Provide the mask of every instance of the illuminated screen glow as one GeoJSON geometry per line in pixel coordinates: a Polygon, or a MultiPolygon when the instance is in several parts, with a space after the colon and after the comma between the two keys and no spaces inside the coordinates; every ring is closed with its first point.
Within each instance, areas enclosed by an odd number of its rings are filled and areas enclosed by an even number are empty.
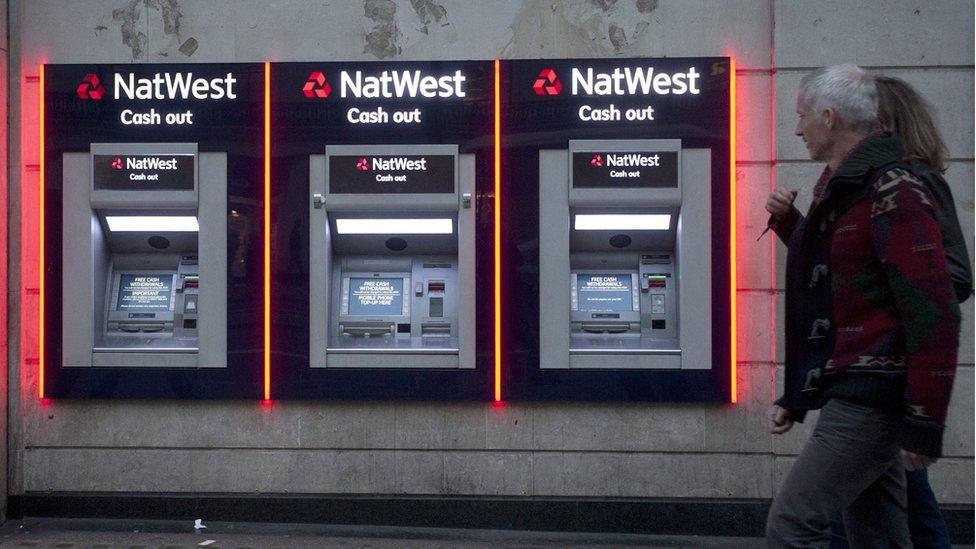
{"type": "Polygon", "coordinates": [[[670,226],[671,214],[576,214],[574,226],[575,230],[668,230],[670,226]]]}
{"type": "Polygon", "coordinates": [[[339,234],[453,234],[453,221],[449,218],[425,219],[347,219],[336,219],[336,229],[339,234]]]}
{"type": "Polygon", "coordinates": [[[348,314],[354,316],[397,316],[403,314],[403,278],[350,277],[349,282],[349,295],[348,314]]]}
{"type": "Polygon", "coordinates": [[[110,231],[115,232],[198,232],[200,228],[196,216],[105,216],[110,231]]]}
{"type": "Polygon", "coordinates": [[[117,310],[134,311],[171,311],[173,277],[171,273],[138,274],[122,273],[119,281],[117,305],[117,310]]]}
{"type": "Polygon", "coordinates": [[[633,304],[632,275],[628,274],[578,274],[577,279],[577,292],[579,303],[579,310],[586,312],[627,312],[632,310],[633,304]]]}

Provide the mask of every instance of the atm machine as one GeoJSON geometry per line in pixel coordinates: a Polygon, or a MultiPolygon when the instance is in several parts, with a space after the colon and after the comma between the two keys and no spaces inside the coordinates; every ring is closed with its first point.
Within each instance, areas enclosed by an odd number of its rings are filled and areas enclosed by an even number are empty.
{"type": "Polygon", "coordinates": [[[568,150],[540,150],[540,367],[546,369],[711,369],[711,266],[710,151],[706,149],[684,149],[680,140],[653,139],[645,140],[569,140],[568,150]]]}
{"type": "Polygon", "coordinates": [[[328,145],[324,155],[310,156],[311,199],[310,207],[310,364],[312,368],[474,368],[475,356],[475,213],[472,207],[475,184],[474,155],[459,154],[457,145],[328,145]]]}
{"type": "Polygon", "coordinates": [[[170,368],[226,367],[226,188],[226,153],[199,153],[195,143],[94,143],[88,152],[63,154],[63,238],[62,317],[63,367],[170,368]]]}

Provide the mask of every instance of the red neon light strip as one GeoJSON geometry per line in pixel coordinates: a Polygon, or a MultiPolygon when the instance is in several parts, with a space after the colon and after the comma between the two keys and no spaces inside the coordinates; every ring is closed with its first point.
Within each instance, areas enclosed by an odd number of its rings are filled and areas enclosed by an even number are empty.
{"type": "Polygon", "coordinates": [[[494,302],[494,402],[501,402],[502,398],[501,389],[501,371],[502,349],[501,316],[502,312],[501,291],[501,199],[500,194],[501,184],[500,107],[500,60],[496,59],[494,63],[494,200],[494,302]]]}
{"type": "Polygon", "coordinates": [[[270,159],[270,62],[265,62],[264,111],[264,298],[263,322],[264,326],[264,361],[263,365],[264,375],[264,401],[270,400],[271,364],[271,297],[270,270],[271,198],[270,188],[271,184],[270,159]]]}
{"type": "Polygon", "coordinates": [[[731,403],[737,403],[737,275],[736,270],[737,264],[736,205],[736,62],[734,57],[730,57],[730,134],[729,138],[730,172],[729,177],[730,225],[730,262],[729,266],[730,278],[730,298],[731,312],[730,316],[731,392],[731,403]]]}
{"type": "Polygon", "coordinates": [[[42,63],[39,70],[40,80],[39,103],[39,142],[39,225],[38,229],[39,241],[39,306],[38,355],[39,359],[38,374],[38,384],[39,398],[45,398],[45,254],[45,108],[44,100],[45,84],[45,77],[44,66],[42,63]]]}

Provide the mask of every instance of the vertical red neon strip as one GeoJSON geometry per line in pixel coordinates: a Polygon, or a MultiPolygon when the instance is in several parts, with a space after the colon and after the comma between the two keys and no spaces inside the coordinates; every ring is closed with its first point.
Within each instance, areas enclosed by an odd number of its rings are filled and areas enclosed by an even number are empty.
{"type": "Polygon", "coordinates": [[[45,261],[45,101],[45,74],[43,63],[39,70],[40,89],[39,94],[39,225],[38,229],[39,243],[39,294],[38,355],[39,359],[38,374],[38,384],[39,398],[45,399],[45,261]]]}
{"type": "Polygon", "coordinates": [[[729,265],[730,279],[730,299],[731,311],[730,315],[731,393],[731,403],[737,403],[737,269],[736,200],[736,76],[736,62],[734,57],[730,57],[730,118],[729,155],[730,171],[729,178],[730,228],[730,261],[729,265]]]}
{"type": "Polygon", "coordinates": [[[502,337],[501,326],[502,303],[501,266],[501,187],[500,104],[500,60],[496,59],[494,63],[494,214],[494,331],[495,338],[494,345],[494,402],[502,402],[501,385],[502,337]]]}
{"type": "Polygon", "coordinates": [[[271,75],[270,62],[265,62],[264,67],[265,84],[264,89],[264,307],[263,314],[264,336],[264,400],[268,401],[271,397],[271,324],[271,285],[270,280],[271,272],[270,263],[271,259],[270,250],[271,220],[271,195],[270,188],[271,184],[270,157],[270,97],[271,75]]]}

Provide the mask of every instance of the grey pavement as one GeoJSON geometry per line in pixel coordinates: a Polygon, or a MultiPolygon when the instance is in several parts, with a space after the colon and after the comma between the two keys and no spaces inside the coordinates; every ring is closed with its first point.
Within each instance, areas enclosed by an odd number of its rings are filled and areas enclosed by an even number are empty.
{"type": "Polygon", "coordinates": [[[93,548],[158,549],[197,548],[387,548],[546,548],[550,547],[613,548],[647,547],[670,548],[713,548],[750,549],[764,547],[761,539],[687,536],[655,536],[618,534],[382,527],[303,524],[204,522],[207,528],[195,532],[192,521],[136,521],[126,520],[29,518],[23,520],[9,521],[0,528],[0,548],[93,548]]]}
{"type": "MultiPolygon", "coordinates": [[[[761,538],[637,535],[628,534],[547,532],[495,530],[415,528],[337,525],[267,523],[203,522],[206,528],[195,531],[193,521],[28,518],[4,523],[0,529],[0,548],[112,549],[116,548],[133,549],[232,548],[245,549],[368,548],[373,549],[396,548],[418,549],[423,548],[493,548],[498,549],[566,547],[593,548],[662,548],[757,549],[766,547],[761,538]]],[[[953,549],[972,549],[974,545],[954,545],[953,549]]]]}

